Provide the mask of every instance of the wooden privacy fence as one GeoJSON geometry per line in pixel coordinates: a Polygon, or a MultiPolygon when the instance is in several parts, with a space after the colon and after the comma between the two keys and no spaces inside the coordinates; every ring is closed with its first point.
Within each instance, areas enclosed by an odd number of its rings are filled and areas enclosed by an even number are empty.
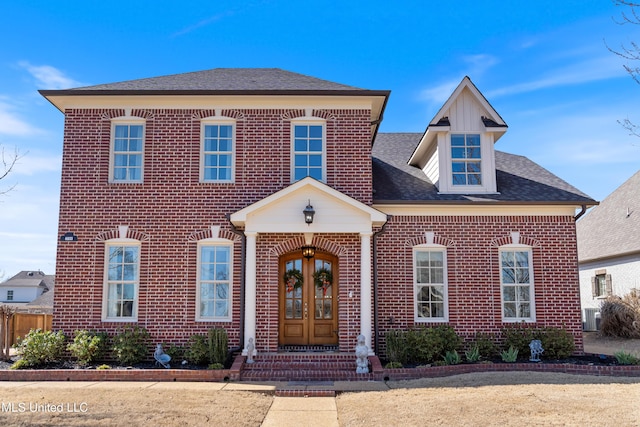
{"type": "Polygon", "coordinates": [[[44,331],[50,331],[52,328],[52,314],[42,314],[24,313],[16,312],[11,320],[10,327],[10,342],[12,346],[16,343],[18,337],[24,337],[32,329],[40,329],[44,331]]]}

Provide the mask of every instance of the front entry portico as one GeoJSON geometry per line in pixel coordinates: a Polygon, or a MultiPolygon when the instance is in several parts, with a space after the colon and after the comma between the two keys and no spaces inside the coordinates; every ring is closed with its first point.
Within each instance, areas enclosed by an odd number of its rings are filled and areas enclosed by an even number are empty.
{"type": "MultiPolygon", "coordinates": [[[[272,289],[281,288],[285,286],[279,266],[277,275],[263,276],[263,271],[258,272],[257,263],[266,257],[261,239],[267,244],[270,236],[284,234],[288,236],[297,235],[303,244],[310,244],[321,239],[330,241],[333,236],[359,236],[360,243],[345,257],[358,263],[358,288],[348,292],[355,300],[354,308],[360,321],[359,330],[351,331],[345,338],[344,348],[355,346],[357,335],[362,334],[366,337],[366,344],[373,355],[372,334],[372,257],[371,238],[374,227],[381,227],[386,221],[386,215],[312,178],[307,177],[231,215],[230,220],[239,229],[244,230],[246,245],[244,266],[245,272],[243,354],[247,355],[249,340],[253,341],[256,351],[266,351],[278,343],[265,343],[256,335],[258,320],[261,328],[269,328],[269,332],[285,342],[290,339],[294,341],[293,334],[295,328],[288,321],[282,324],[278,309],[274,310],[276,315],[263,315],[274,311],[261,306],[259,320],[258,312],[257,287],[272,289]],[[306,223],[302,211],[309,204],[313,206],[316,213],[312,223],[306,223]],[[291,336],[282,338],[282,327],[290,328],[291,336]]],[[[319,326],[319,335],[329,336],[327,325],[313,321],[314,327],[319,326]]],[[[347,320],[341,320],[340,312],[336,311],[336,331],[340,330],[344,321],[346,330],[347,320]]],[[[276,293],[279,301],[271,301],[270,304],[284,304],[286,310],[286,300],[281,293],[276,293]]],[[[344,275],[341,271],[334,284],[336,290],[340,288],[344,275]]],[[[299,335],[304,327],[309,328],[309,322],[305,325],[297,327],[299,335]]],[[[311,310],[310,303],[316,301],[306,298],[307,309],[311,310]]],[[[336,310],[339,303],[337,294],[333,303],[336,310]]],[[[300,304],[303,311],[305,301],[301,299],[300,304]]],[[[291,299],[292,308],[296,299],[291,299]]],[[[319,336],[312,339],[322,341],[319,336]]],[[[298,249],[299,244],[290,250],[298,249]]],[[[260,299],[260,304],[266,303],[260,299]]]]}

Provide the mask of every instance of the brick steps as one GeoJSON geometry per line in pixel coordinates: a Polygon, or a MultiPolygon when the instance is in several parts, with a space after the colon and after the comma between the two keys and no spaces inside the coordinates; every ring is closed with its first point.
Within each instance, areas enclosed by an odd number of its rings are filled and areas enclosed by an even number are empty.
{"type": "MultiPolygon", "coordinates": [[[[331,353],[327,354],[313,353],[279,353],[277,354],[261,354],[255,357],[253,363],[246,363],[245,356],[240,373],[240,381],[308,381],[312,382],[325,381],[371,381],[380,379],[382,371],[375,371],[370,368],[371,373],[363,374],[357,374],[355,356],[350,354],[331,353]]],[[[370,359],[370,366],[380,366],[380,361],[373,355],[370,359]]]]}

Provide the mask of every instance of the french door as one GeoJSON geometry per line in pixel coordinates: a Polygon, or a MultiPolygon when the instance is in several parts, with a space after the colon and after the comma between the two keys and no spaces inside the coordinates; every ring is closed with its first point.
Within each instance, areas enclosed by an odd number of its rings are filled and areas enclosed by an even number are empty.
{"type": "Polygon", "coordinates": [[[338,281],[337,259],[331,255],[318,253],[312,258],[305,258],[299,252],[283,256],[280,261],[279,288],[279,345],[338,345],[337,287],[338,281]]]}

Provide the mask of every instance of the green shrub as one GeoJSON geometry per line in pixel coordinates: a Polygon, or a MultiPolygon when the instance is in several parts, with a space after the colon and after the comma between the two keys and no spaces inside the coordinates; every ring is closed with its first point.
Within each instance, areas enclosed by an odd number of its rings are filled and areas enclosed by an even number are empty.
{"type": "Polygon", "coordinates": [[[400,362],[394,361],[390,361],[392,362],[388,362],[385,366],[386,369],[396,369],[403,368],[403,366],[400,362]]]}
{"type": "Polygon", "coordinates": [[[476,332],[475,338],[473,342],[472,341],[472,346],[477,346],[479,352],[480,358],[491,359],[495,358],[500,354],[499,347],[496,343],[496,339],[494,335],[488,333],[476,332]]]}
{"type": "Polygon", "coordinates": [[[13,365],[13,369],[19,369],[29,367],[34,367],[54,363],[61,360],[65,346],[65,341],[66,337],[62,331],[55,332],[49,331],[44,332],[38,328],[30,331],[25,337],[19,340],[16,346],[16,352],[22,358],[13,365]]]}
{"type": "Polygon", "coordinates": [[[132,365],[142,361],[152,353],[148,349],[149,334],[146,329],[137,326],[123,328],[118,334],[113,337],[113,341],[112,350],[115,357],[121,365],[132,365]]]}
{"type": "Polygon", "coordinates": [[[189,340],[187,347],[184,353],[184,358],[191,363],[198,365],[220,364],[224,365],[228,357],[228,339],[226,330],[219,328],[213,328],[208,331],[207,336],[199,335],[192,335],[189,340]]]}
{"type": "Polygon", "coordinates": [[[163,343],[162,346],[165,353],[170,356],[172,361],[181,361],[185,359],[185,351],[186,351],[185,347],[172,344],[163,343]]]}
{"type": "Polygon", "coordinates": [[[208,369],[211,370],[217,370],[224,369],[224,364],[220,363],[212,363],[208,365],[208,369]]]}
{"type": "Polygon", "coordinates": [[[465,357],[468,362],[473,363],[478,362],[480,359],[480,353],[479,348],[477,344],[474,344],[469,350],[465,351],[465,357]]]}
{"type": "Polygon", "coordinates": [[[529,357],[530,353],[529,343],[534,339],[534,329],[528,327],[523,324],[515,323],[515,324],[506,326],[502,329],[502,333],[504,341],[503,348],[507,349],[511,347],[518,350],[518,354],[522,357],[529,357]]]}
{"type": "Polygon", "coordinates": [[[550,359],[563,359],[571,356],[575,349],[574,336],[565,330],[560,328],[547,327],[534,332],[534,336],[541,341],[542,347],[544,350],[542,357],[550,359]]]}
{"type": "Polygon", "coordinates": [[[442,360],[448,351],[455,351],[461,347],[462,339],[456,334],[454,329],[447,325],[442,325],[437,327],[416,329],[405,331],[390,331],[386,333],[387,341],[387,358],[393,362],[399,362],[404,365],[411,364],[423,364],[433,363],[438,360],[442,360]]]}
{"type": "Polygon", "coordinates": [[[209,361],[213,364],[220,364],[224,365],[226,363],[228,355],[228,338],[226,330],[221,328],[213,328],[208,330],[208,339],[209,361]]]}
{"type": "Polygon", "coordinates": [[[516,348],[510,345],[509,349],[501,352],[501,357],[503,362],[512,363],[516,362],[518,357],[519,350],[516,348]]]}
{"type": "Polygon", "coordinates": [[[112,368],[110,366],[106,364],[103,364],[96,367],[97,370],[108,370],[112,368]]]}
{"type": "Polygon", "coordinates": [[[208,349],[207,347],[206,338],[202,335],[192,335],[189,339],[185,353],[185,359],[189,362],[196,365],[206,365],[209,361],[208,349]]]}
{"type": "Polygon", "coordinates": [[[622,365],[640,365],[640,358],[630,353],[628,353],[622,350],[621,350],[613,354],[619,364],[622,365]]]}
{"type": "Polygon", "coordinates": [[[385,333],[386,349],[386,355],[388,360],[392,363],[396,363],[402,366],[402,361],[406,361],[407,359],[405,348],[405,332],[400,331],[396,330],[390,330],[385,333]]]}
{"type": "Polygon", "coordinates": [[[105,332],[99,332],[83,330],[76,330],[74,333],[74,340],[67,345],[67,349],[77,360],[79,365],[85,366],[100,358],[106,349],[108,337],[105,332]]]}
{"type": "Polygon", "coordinates": [[[459,364],[463,361],[462,360],[460,356],[456,350],[452,350],[454,351],[447,351],[444,357],[444,360],[447,365],[455,365],[459,364]]]}

